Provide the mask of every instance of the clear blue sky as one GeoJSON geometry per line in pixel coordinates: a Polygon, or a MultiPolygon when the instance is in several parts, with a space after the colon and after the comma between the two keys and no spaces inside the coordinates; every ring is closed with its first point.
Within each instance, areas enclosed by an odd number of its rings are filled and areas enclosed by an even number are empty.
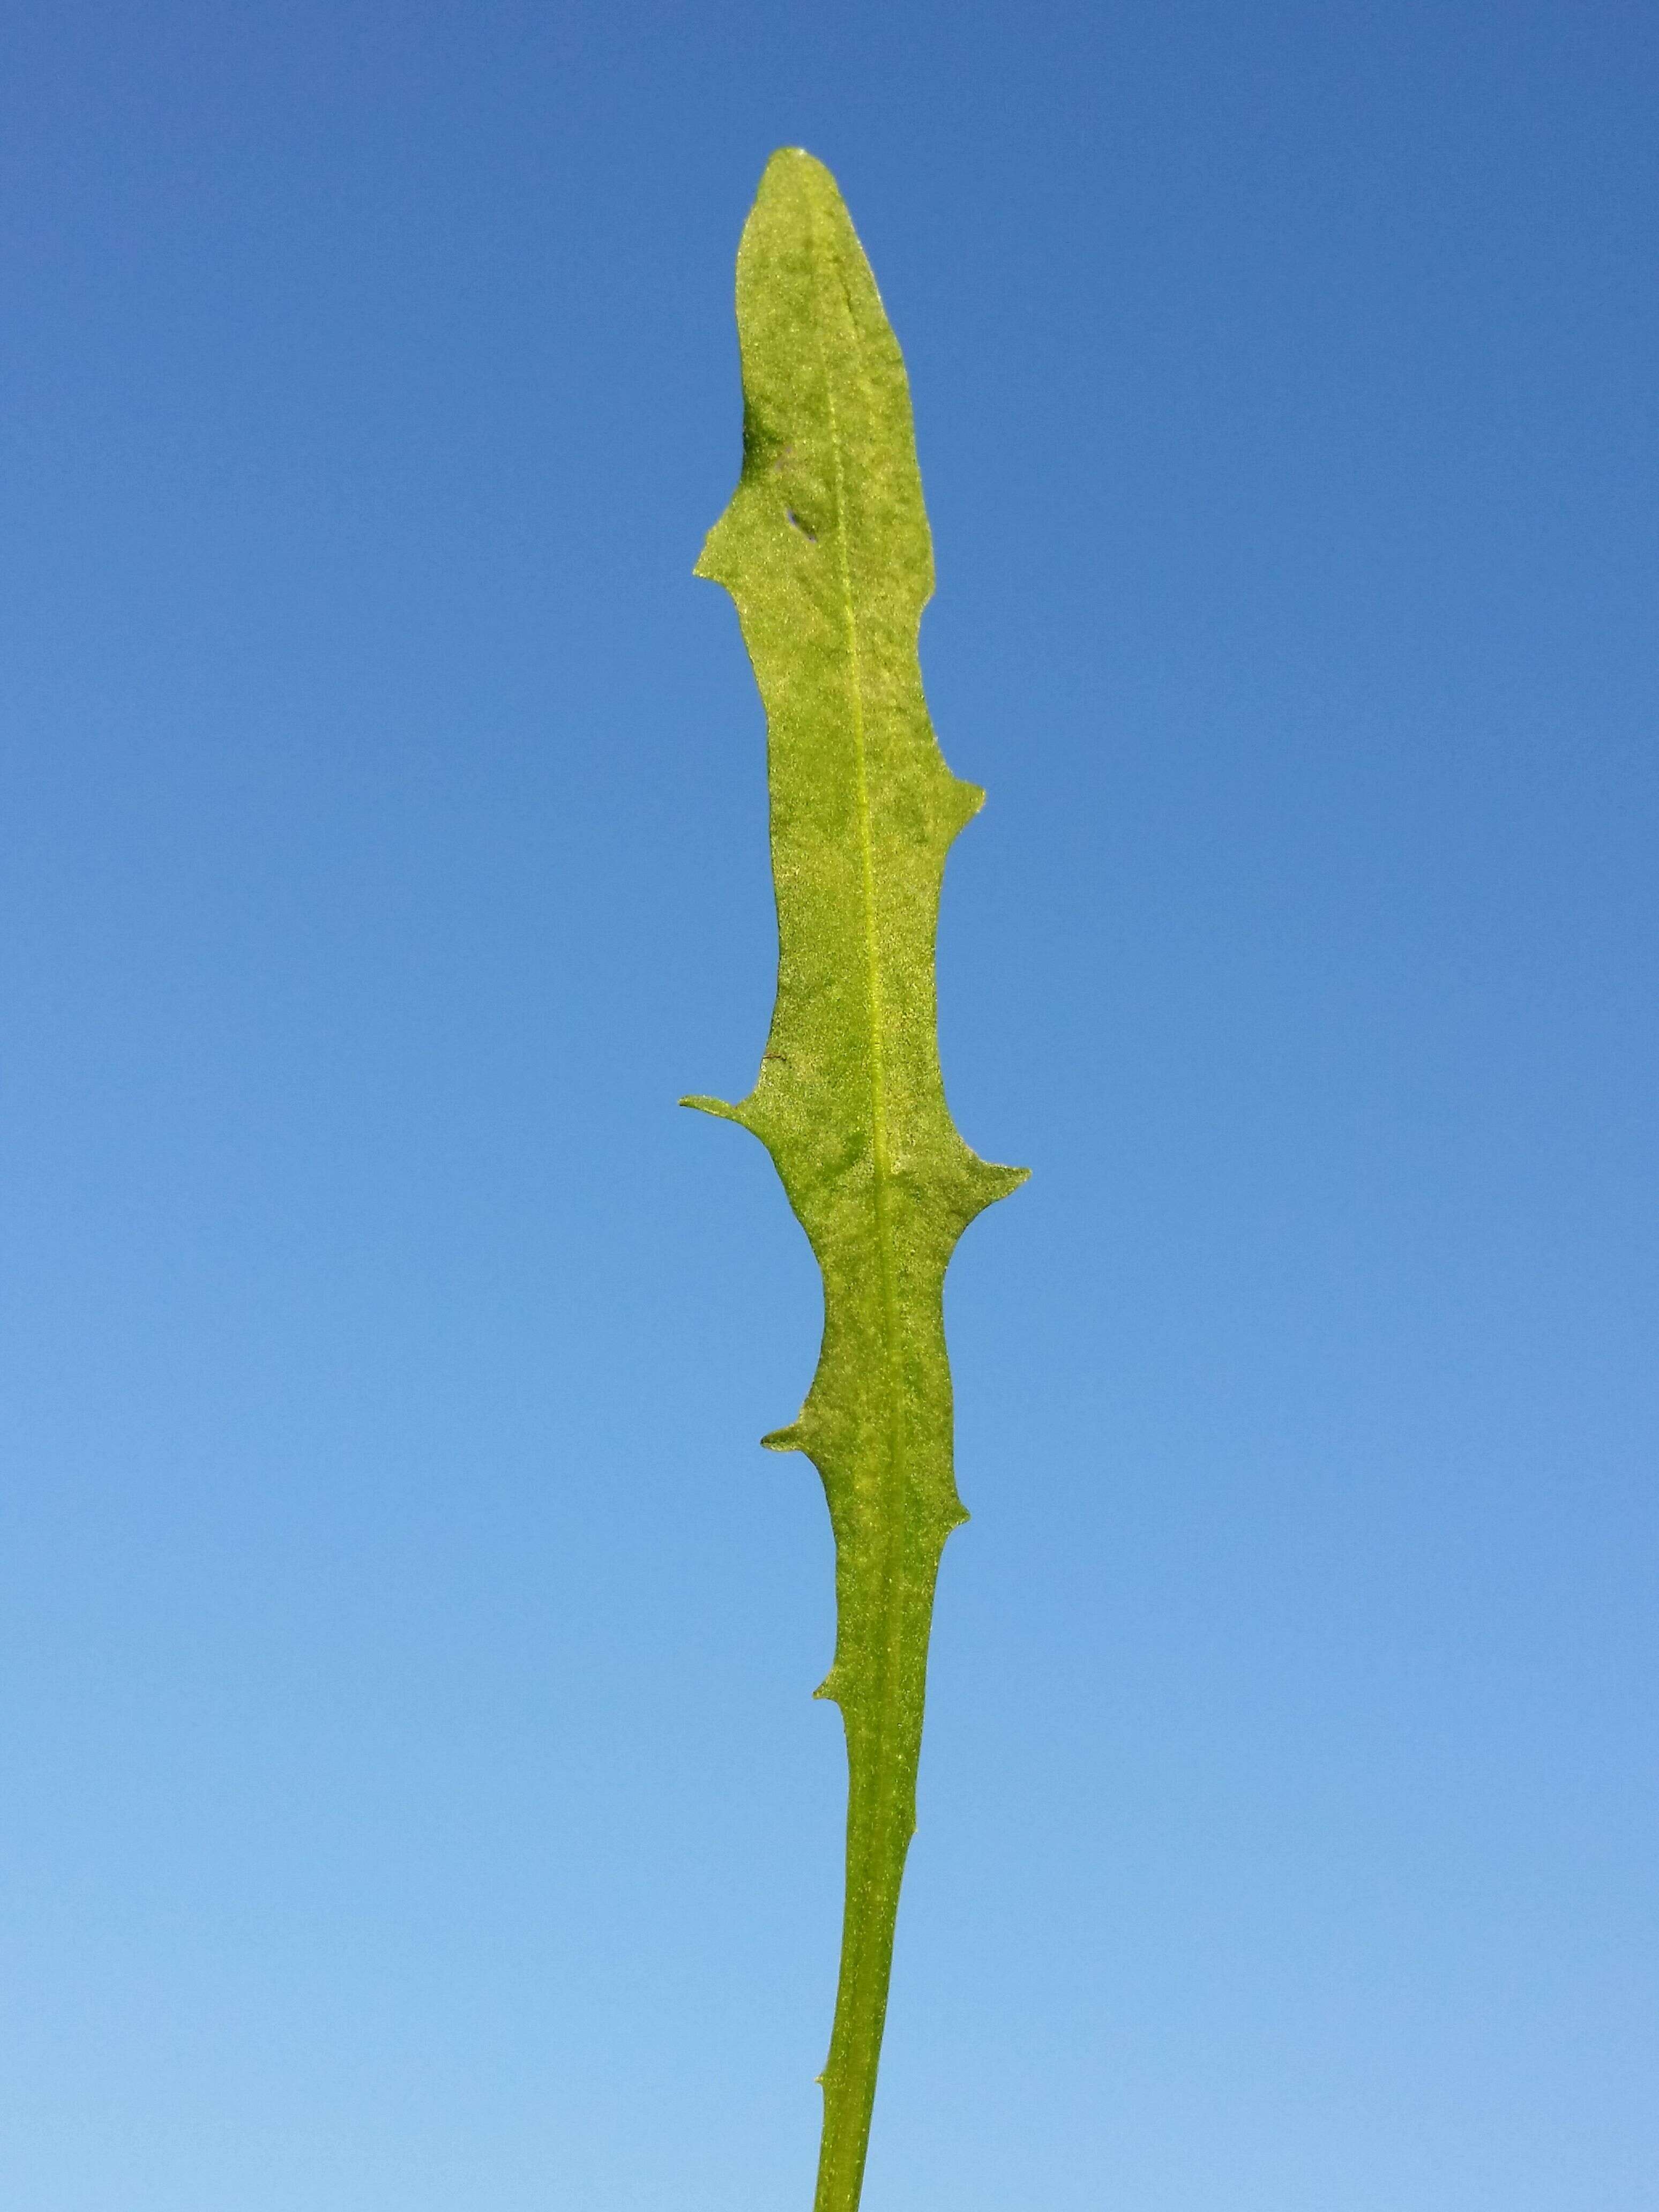
{"type": "Polygon", "coordinates": [[[812,1472],[755,1442],[796,1410],[816,1353],[817,1278],[758,1146],[672,1103],[745,1088],[762,1047],[773,963],[760,714],[727,600],[689,573],[738,459],[732,258],[766,155],[804,143],[838,173],[909,359],[940,578],[923,658],[945,752],[991,799],[952,859],[941,947],[945,1072],[969,1140],[1035,1173],[968,1238],[951,1282],[967,1528],[951,1542],[868,2212],[1650,2212],[1659,2162],[1658,760],[1659,16],[1632,0],[1067,5],[59,4],[13,11],[0,68],[0,2197],[17,2212],[777,2212],[808,2204],[836,1936],[842,1759],[834,1711],[809,1702],[830,1640],[830,1540],[812,1472]]]}

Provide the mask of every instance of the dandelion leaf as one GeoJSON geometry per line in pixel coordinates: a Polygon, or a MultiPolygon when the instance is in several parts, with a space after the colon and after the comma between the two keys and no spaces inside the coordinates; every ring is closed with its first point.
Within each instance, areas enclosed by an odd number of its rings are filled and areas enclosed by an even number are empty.
{"type": "Polygon", "coordinates": [[[845,1910],[839,1987],[823,2087],[824,2123],[815,2212],[855,2212],[861,2190],[903,1865],[912,1832],[933,1589],[945,1537],[965,1516],[953,1477],[951,1385],[943,1328],[943,1279],[956,1241],[977,1212],[1024,1181],[1024,1171],[985,1163],[962,1139],[947,1109],[938,1054],[934,954],[941,878],[948,848],[984,796],[945,766],[924,703],[916,638],[934,578],[903,364],[870,269],[831,174],[805,151],[786,149],[770,160],[739,246],[737,290],[744,410],[742,477],[696,567],[732,594],[767,713],[771,842],[780,945],[776,1004],[756,1085],[740,1103],[685,1100],[752,1130],[769,1152],[823,1272],[824,1316],[821,1358],[800,1415],[763,1442],[807,1455],[823,1478],[836,1543],[837,1625],[834,1664],[821,1690],[843,1714],[849,1771],[845,1910]]]}

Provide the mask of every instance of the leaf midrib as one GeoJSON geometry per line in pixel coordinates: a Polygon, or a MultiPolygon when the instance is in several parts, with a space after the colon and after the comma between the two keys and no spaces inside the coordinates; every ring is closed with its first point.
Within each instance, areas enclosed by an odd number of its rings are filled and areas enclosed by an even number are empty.
{"type": "MultiPolygon", "coordinates": [[[[890,1598],[897,1553],[902,1540],[905,1474],[902,1426],[899,1419],[897,1291],[890,1203],[890,1163],[887,1142],[884,1060],[884,1002],[877,923],[877,904],[860,639],[850,560],[842,441],[834,383],[824,342],[825,316],[816,315],[814,324],[828,416],[835,501],[836,543],[851,684],[856,801],[864,908],[866,1000],[870,1027],[869,1082],[872,1133],[874,1221],[881,1290],[888,1446],[884,1522],[883,1597],[890,1598]]],[[[898,1676],[902,1627],[896,1607],[890,1607],[880,1704],[888,1706],[898,1676]]],[[[809,229],[815,277],[822,287],[825,274],[819,224],[809,202],[809,229]]],[[[856,322],[842,287],[854,357],[860,348],[856,322]]]]}

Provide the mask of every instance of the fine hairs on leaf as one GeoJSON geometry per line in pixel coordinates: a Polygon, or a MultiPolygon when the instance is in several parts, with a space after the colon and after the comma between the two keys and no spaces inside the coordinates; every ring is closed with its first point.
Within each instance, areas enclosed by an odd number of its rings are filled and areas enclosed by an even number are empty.
{"type": "Polygon", "coordinates": [[[821,1474],[835,1536],[837,1615],[834,1664],[818,1692],[841,1707],[849,1759],[845,1905],[839,1981],[828,2061],[815,2212],[857,2212],[866,2162],[902,1870],[912,1833],[933,1591],[945,1539],[966,1517],[953,1478],[952,1393],[943,1326],[943,1279],[955,1243],[976,1213],[1024,1181],[1025,1171],[981,1161],[957,1133],[945,1103],[937,1042],[934,939],[947,849],[984,797],[945,766],[923,699],[916,640],[934,577],[902,359],[835,179],[804,150],[782,149],[769,162],[738,253],[737,301],[744,411],[742,476],[696,568],[732,594],[767,714],[771,848],[781,951],[775,1007],[756,1085],[738,1104],[696,1097],[682,1103],[744,1125],[765,1144],[823,1272],[824,1322],[820,1361],[799,1417],[763,1439],[771,1449],[805,1453],[821,1474]]]}

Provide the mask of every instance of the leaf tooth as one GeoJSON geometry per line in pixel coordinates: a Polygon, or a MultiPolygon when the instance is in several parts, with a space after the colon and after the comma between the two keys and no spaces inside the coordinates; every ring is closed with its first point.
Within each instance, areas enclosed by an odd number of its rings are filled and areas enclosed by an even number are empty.
{"type": "Polygon", "coordinates": [[[1028,1168],[1007,1166],[984,1160],[972,1154],[967,1175],[970,1221],[994,1202],[1011,1194],[1028,1182],[1030,1171],[1028,1168]]]}
{"type": "Polygon", "coordinates": [[[951,842],[984,805],[987,795],[984,788],[967,780],[952,775],[951,781],[953,787],[946,842],[951,842]]]}
{"type": "Polygon", "coordinates": [[[677,1101],[680,1106],[702,1112],[714,1117],[743,1123],[745,1119],[742,1106],[705,1095],[687,1095],[677,1101]]]}
{"type": "Polygon", "coordinates": [[[805,1451],[807,1448],[804,1423],[798,1421],[765,1434],[760,1440],[763,1449],[782,1453],[805,1451]]]}

